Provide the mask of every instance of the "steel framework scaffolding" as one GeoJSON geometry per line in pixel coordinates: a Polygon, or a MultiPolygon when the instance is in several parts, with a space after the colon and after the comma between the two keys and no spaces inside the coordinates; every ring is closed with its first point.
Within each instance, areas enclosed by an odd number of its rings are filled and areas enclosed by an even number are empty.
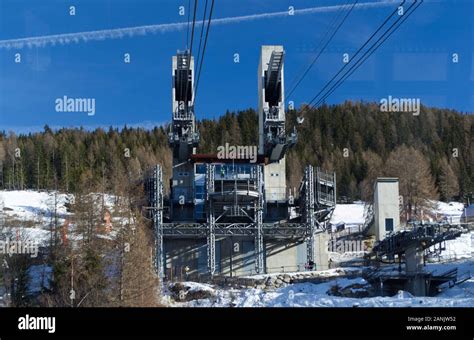
{"type": "MultiPolygon", "coordinates": [[[[152,191],[149,195],[153,217],[156,250],[155,257],[155,264],[158,275],[163,278],[165,269],[164,238],[205,238],[207,243],[207,261],[208,273],[213,276],[216,270],[216,237],[244,236],[253,237],[255,244],[255,269],[257,273],[265,273],[265,253],[264,238],[295,239],[306,239],[308,264],[315,261],[315,234],[324,231],[325,222],[329,217],[334,208],[334,204],[325,200],[325,205],[321,204],[321,194],[314,178],[314,168],[310,166],[306,167],[305,174],[300,187],[300,196],[299,200],[300,212],[300,218],[295,222],[276,222],[272,223],[264,222],[264,194],[263,165],[258,165],[256,173],[256,189],[258,194],[253,204],[254,215],[244,215],[250,218],[250,222],[219,222],[228,211],[236,211],[240,209],[239,203],[235,202],[233,209],[225,210],[217,216],[213,196],[213,194],[221,194],[215,190],[215,164],[206,164],[206,205],[207,219],[205,223],[189,222],[180,222],[163,223],[163,173],[160,165],[155,166],[153,173],[152,182],[148,184],[148,190],[152,191]]],[[[324,173],[326,185],[330,183],[331,190],[335,190],[335,175],[326,174],[318,169],[316,178],[318,182],[324,173]]]]}

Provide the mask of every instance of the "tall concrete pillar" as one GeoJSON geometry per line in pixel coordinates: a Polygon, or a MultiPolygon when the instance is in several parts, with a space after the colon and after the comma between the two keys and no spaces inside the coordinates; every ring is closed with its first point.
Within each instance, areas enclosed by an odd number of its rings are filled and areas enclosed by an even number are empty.
{"type": "Polygon", "coordinates": [[[325,270],[329,269],[329,256],[328,249],[329,235],[324,232],[315,235],[314,239],[315,259],[315,264],[316,270],[325,270]]]}
{"type": "Polygon", "coordinates": [[[423,251],[420,251],[417,247],[413,246],[408,248],[405,253],[406,267],[406,273],[408,278],[406,286],[406,290],[407,290],[415,296],[426,296],[426,276],[423,270],[423,251]]]}

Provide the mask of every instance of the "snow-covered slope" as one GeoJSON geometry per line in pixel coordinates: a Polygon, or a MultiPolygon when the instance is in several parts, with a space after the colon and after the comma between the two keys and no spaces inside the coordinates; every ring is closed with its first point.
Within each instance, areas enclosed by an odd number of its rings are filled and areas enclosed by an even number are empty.
{"type": "Polygon", "coordinates": [[[460,221],[464,208],[464,204],[457,202],[451,202],[447,203],[439,201],[433,201],[434,205],[433,213],[440,219],[444,220],[451,224],[456,224],[462,222],[460,221]]]}
{"type": "Polygon", "coordinates": [[[22,191],[0,191],[0,202],[3,202],[4,212],[6,216],[22,220],[38,221],[39,222],[48,223],[56,207],[56,212],[58,216],[64,217],[67,213],[66,204],[72,196],[69,196],[65,194],[57,194],[45,192],[31,191],[24,190],[22,191]]]}
{"type": "MultiPolygon", "coordinates": [[[[39,191],[25,190],[19,191],[0,191],[0,221],[15,221],[13,222],[4,224],[9,226],[14,225],[16,230],[8,230],[12,228],[1,229],[4,226],[0,225],[0,236],[11,237],[11,233],[21,237],[21,239],[34,241],[43,244],[49,240],[50,236],[50,228],[52,224],[54,215],[56,215],[58,225],[63,225],[66,219],[70,218],[71,214],[67,208],[67,204],[73,202],[73,195],[63,193],[39,191]]],[[[115,197],[110,195],[104,195],[104,199],[105,205],[109,210],[113,210],[115,197]]],[[[102,194],[93,194],[97,196],[102,194]]]]}
{"type": "Polygon", "coordinates": [[[352,227],[357,227],[360,225],[364,224],[365,220],[364,215],[364,209],[365,203],[355,203],[353,204],[337,204],[330,221],[330,224],[337,225],[343,223],[349,228],[352,227]]]}
{"type": "MultiPolygon", "coordinates": [[[[69,215],[66,205],[72,202],[74,198],[72,194],[65,194],[63,193],[25,190],[19,191],[0,191],[0,207],[3,206],[3,212],[8,217],[16,218],[20,220],[27,220],[48,223],[55,212],[61,219],[69,215]]],[[[113,207],[115,197],[110,195],[104,194],[104,200],[105,206],[109,208],[113,207]]],[[[103,194],[94,194],[98,196],[103,194]]]]}

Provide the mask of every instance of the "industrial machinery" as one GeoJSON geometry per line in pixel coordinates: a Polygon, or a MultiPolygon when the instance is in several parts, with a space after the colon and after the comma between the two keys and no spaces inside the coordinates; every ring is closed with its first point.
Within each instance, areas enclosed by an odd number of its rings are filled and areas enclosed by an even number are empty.
{"type": "Polygon", "coordinates": [[[286,152],[296,141],[296,132],[287,134],[285,130],[284,85],[284,51],[282,46],[263,46],[258,71],[259,106],[258,112],[259,128],[258,156],[255,161],[248,158],[220,157],[216,154],[200,154],[196,152],[199,141],[193,101],[194,75],[194,61],[189,51],[179,52],[173,59],[173,116],[169,136],[169,144],[173,151],[173,170],[168,198],[164,195],[163,172],[161,164],[156,166],[145,183],[153,219],[156,243],[155,250],[156,269],[162,279],[171,279],[186,272],[186,276],[203,279],[218,275],[226,276],[251,274],[285,270],[327,269],[327,248],[323,232],[335,206],[336,198],[336,181],[334,173],[327,173],[310,165],[306,167],[298,192],[291,193],[286,184],[286,152]]]}
{"type": "Polygon", "coordinates": [[[399,263],[398,273],[392,273],[376,272],[371,278],[379,282],[381,290],[386,290],[389,295],[399,290],[406,290],[417,296],[435,295],[438,291],[438,287],[447,282],[454,284],[457,280],[457,270],[456,268],[445,273],[435,275],[424,270],[425,257],[428,255],[438,254],[445,249],[445,242],[456,238],[460,236],[462,232],[459,228],[453,227],[447,224],[429,223],[430,224],[412,223],[409,230],[403,230],[389,235],[375,245],[369,257],[376,260],[379,263],[399,263]],[[402,270],[402,263],[405,262],[405,271],[402,270]]]}

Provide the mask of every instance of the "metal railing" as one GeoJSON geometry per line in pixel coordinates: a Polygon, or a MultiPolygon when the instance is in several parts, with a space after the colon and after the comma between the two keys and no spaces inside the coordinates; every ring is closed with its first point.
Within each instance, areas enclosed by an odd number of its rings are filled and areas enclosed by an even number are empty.
{"type": "Polygon", "coordinates": [[[265,120],[268,121],[282,121],[282,118],[280,114],[280,106],[274,106],[268,109],[264,109],[265,115],[265,120]]]}
{"type": "Polygon", "coordinates": [[[181,109],[177,108],[173,114],[173,120],[192,120],[194,115],[194,110],[192,106],[191,106],[187,108],[189,109],[181,109]]]}

